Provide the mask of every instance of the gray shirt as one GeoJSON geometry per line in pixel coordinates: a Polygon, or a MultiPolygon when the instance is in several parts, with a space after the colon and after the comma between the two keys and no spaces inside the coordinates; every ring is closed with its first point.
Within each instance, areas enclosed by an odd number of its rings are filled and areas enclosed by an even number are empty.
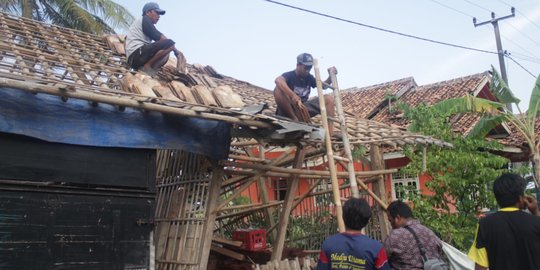
{"type": "Polygon", "coordinates": [[[152,42],[152,40],[158,41],[162,34],[156,29],[154,25],[147,16],[142,16],[137,19],[134,22],[130,27],[128,33],[126,37],[125,48],[127,58],[128,57],[139,48],[143,46],[152,42]]]}

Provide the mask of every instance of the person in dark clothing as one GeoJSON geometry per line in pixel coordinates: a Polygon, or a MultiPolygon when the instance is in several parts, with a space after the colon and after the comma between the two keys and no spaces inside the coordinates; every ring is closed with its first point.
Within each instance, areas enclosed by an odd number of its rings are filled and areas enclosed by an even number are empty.
{"type": "Polygon", "coordinates": [[[334,270],[357,269],[372,270],[377,269],[390,270],[387,260],[386,253],[381,243],[363,234],[362,230],[367,224],[372,215],[370,207],[365,199],[353,198],[349,198],[345,203],[343,207],[343,219],[346,227],[346,231],[329,237],[323,243],[318,261],[317,270],[334,270]]]}
{"type": "MultiPolygon", "coordinates": [[[[316,87],[316,80],[314,76],[309,73],[313,65],[313,58],[311,54],[307,53],[303,53],[297,56],[297,60],[296,69],[282,74],[275,79],[276,86],[274,90],[274,95],[277,107],[276,115],[287,117],[295,121],[306,121],[299,116],[307,116],[312,117],[320,113],[321,109],[317,98],[308,99],[312,88],[316,87]]],[[[334,116],[335,112],[333,95],[325,95],[324,100],[328,116],[334,116]]],[[[331,136],[342,137],[337,134],[334,134],[333,125],[329,123],[329,132],[331,136]]],[[[332,72],[337,74],[337,70],[334,66],[328,69],[329,74],[332,72]]],[[[330,75],[324,82],[330,84],[331,80],[330,75]]]]}
{"type": "Polygon", "coordinates": [[[165,10],[161,9],[157,3],[150,2],[145,4],[142,10],[142,16],[132,24],[126,37],[125,47],[128,65],[135,70],[140,70],[152,75],[168,61],[170,52],[173,52],[177,58],[179,66],[185,65],[185,59],[181,51],[176,49],[174,41],[168,38],[156,29],[155,25],[159,20],[161,15],[165,15],[165,10]]]}
{"type": "Polygon", "coordinates": [[[508,269],[535,270],[540,269],[540,212],[535,198],[524,194],[527,183],[523,177],[512,173],[504,173],[494,181],[493,190],[497,202],[501,209],[497,212],[489,215],[479,221],[475,239],[468,255],[475,263],[475,270],[481,270],[489,269],[494,270],[508,269]],[[528,209],[531,214],[521,211],[522,209],[528,209]]]}
{"type": "Polygon", "coordinates": [[[424,269],[424,261],[417,242],[414,236],[409,229],[413,231],[417,236],[418,240],[421,244],[427,258],[439,259],[443,259],[442,245],[441,241],[432,230],[421,224],[418,220],[414,218],[412,210],[408,204],[402,201],[394,201],[387,206],[387,217],[393,229],[384,241],[384,247],[387,252],[388,258],[391,268],[399,270],[424,269]]]}

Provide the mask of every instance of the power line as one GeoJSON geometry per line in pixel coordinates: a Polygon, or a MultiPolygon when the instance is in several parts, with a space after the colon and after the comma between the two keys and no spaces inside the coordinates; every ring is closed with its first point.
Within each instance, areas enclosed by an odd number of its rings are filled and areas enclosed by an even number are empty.
{"type": "Polygon", "coordinates": [[[504,35],[501,34],[502,37],[505,38],[506,41],[511,43],[518,47],[525,52],[529,54],[528,57],[534,58],[538,58],[535,54],[528,50],[523,47],[509,38],[504,35]]]}
{"type": "Polygon", "coordinates": [[[477,7],[489,12],[490,12],[492,11],[488,9],[475,3],[468,0],[463,0],[466,2],[477,7]]]}
{"type": "MultiPolygon", "coordinates": [[[[530,19],[523,13],[518,10],[515,11],[526,19],[533,25],[537,28],[540,29],[540,26],[535,23],[535,22],[530,19]]],[[[513,6],[501,0],[497,0],[500,2],[510,7],[511,7],[513,6]]]]}
{"type": "Polygon", "coordinates": [[[540,59],[536,58],[532,58],[528,56],[522,55],[518,53],[514,52],[510,52],[513,57],[519,59],[523,61],[525,61],[536,64],[540,64],[540,59]]]}
{"type": "Polygon", "coordinates": [[[429,0],[440,5],[444,7],[449,9],[466,16],[472,18],[474,18],[475,17],[471,15],[467,13],[466,13],[454,8],[440,2],[436,0],[429,0]]]}
{"type": "Polygon", "coordinates": [[[514,59],[508,54],[504,54],[506,55],[504,56],[511,60],[521,68],[529,74],[534,78],[536,78],[536,76],[531,72],[524,67],[518,62],[514,59]]]}
{"type": "Polygon", "coordinates": [[[532,42],[539,46],[540,46],[540,43],[539,43],[531,38],[531,37],[527,35],[521,31],[517,28],[515,27],[510,23],[508,23],[511,27],[519,33],[521,34],[532,42]]]}
{"type": "Polygon", "coordinates": [[[271,0],[262,0],[264,1],[275,4],[294,9],[313,14],[344,22],[373,29],[389,33],[411,38],[428,42],[457,48],[486,53],[491,54],[499,54],[496,52],[474,48],[461,45],[458,45],[440,41],[433,40],[428,38],[421,37],[403,33],[378,27],[346,19],[306,9],[290,5],[275,1],[271,0]]]}

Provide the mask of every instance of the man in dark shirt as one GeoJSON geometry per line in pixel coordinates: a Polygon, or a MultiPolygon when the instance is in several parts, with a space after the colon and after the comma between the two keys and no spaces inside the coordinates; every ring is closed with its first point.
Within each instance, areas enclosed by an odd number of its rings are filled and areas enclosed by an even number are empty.
{"type": "Polygon", "coordinates": [[[376,269],[389,270],[386,253],[381,243],[363,234],[361,230],[366,226],[371,216],[371,208],[365,199],[353,198],[349,198],[345,203],[343,207],[343,219],[346,227],[346,231],[329,237],[323,243],[320,254],[317,270],[344,270],[353,269],[374,270],[376,269]]]}
{"type": "Polygon", "coordinates": [[[442,244],[440,240],[433,231],[423,225],[417,220],[413,218],[413,214],[409,205],[401,201],[394,201],[388,205],[387,210],[388,219],[393,229],[383,243],[387,253],[389,262],[392,269],[403,270],[424,269],[424,262],[417,242],[414,236],[406,227],[412,230],[417,235],[418,240],[421,244],[427,258],[430,259],[442,259],[443,255],[442,244]]]}
{"type": "Polygon", "coordinates": [[[183,55],[175,46],[175,42],[158,31],[154,25],[158,22],[160,16],[165,14],[165,10],[161,9],[157,3],[150,2],[144,5],[142,12],[142,17],[139,18],[132,24],[126,37],[125,48],[129,66],[134,69],[139,69],[151,75],[152,75],[162,66],[167,62],[171,51],[173,51],[177,58],[177,67],[184,73],[185,59],[183,55]]]}
{"type": "Polygon", "coordinates": [[[526,180],[517,174],[506,173],[494,180],[493,191],[498,204],[501,208],[498,212],[491,214],[480,220],[476,234],[476,238],[470,250],[468,255],[475,263],[475,270],[498,270],[505,269],[536,270],[540,269],[540,212],[535,198],[524,194],[527,185],[526,180]],[[531,214],[520,211],[527,208],[531,214]]]}
{"type": "MultiPolygon", "coordinates": [[[[320,107],[318,98],[308,99],[312,88],[316,87],[316,80],[314,76],[309,73],[313,64],[313,57],[307,53],[298,54],[296,69],[285,73],[275,79],[276,86],[274,90],[274,95],[277,107],[276,115],[287,117],[295,121],[304,121],[307,119],[301,119],[301,115],[308,115],[312,117],[320,113],[320,107]]],[[[333,95],[324,95],[326,109],[329,116],[334,116],[335,112],[333,95]]],[[[337,136],[333,131],[333,125],[329,122],[329,132],[331,136],[337,136]]],[[[337,74],[337,69],[332,67],[327,71],[337,74]]],[[[330,75],[325,81],[328,85],[331,83],[330,75]]]]}

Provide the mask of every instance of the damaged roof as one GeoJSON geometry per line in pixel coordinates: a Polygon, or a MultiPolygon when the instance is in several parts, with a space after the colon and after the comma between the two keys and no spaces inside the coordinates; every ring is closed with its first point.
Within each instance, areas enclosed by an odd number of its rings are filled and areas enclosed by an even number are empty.
{"type": "MultiPolygon", "coordinates": [[[[33,92],[43,92],[64,97],[73,97],[98,102],[105,100],[115,100],[127,106],[133,105],[137,108],[194,117],[224,121],[233,124],[240,133],[250,136],[266,136],[276,130],[291,128],[300,130],[303,134],[318,131],[321,117],[314,118],[314,125],[293,122],[275,117],[275,105],[272,91],[220,74],[210,66],[187,64],[187,72],[177,71],[174,57],[153,77],[131,72],[126,68],[123,41],[123,36],[110,36],[102,37],[70,29],[0,13],[0,87],[12,87],[33,92]],[[251,110],[244,110],[252,104],[251,110]]],[[[444,142],[425,136],[408,132],[398,127],[347,115],[346,119],[351,142],[362,144],[372,143],[382,145],[426,144],[449,145],[444,142]]],[[[307,139],[305,135],[299,139],[307,139]]]]}

